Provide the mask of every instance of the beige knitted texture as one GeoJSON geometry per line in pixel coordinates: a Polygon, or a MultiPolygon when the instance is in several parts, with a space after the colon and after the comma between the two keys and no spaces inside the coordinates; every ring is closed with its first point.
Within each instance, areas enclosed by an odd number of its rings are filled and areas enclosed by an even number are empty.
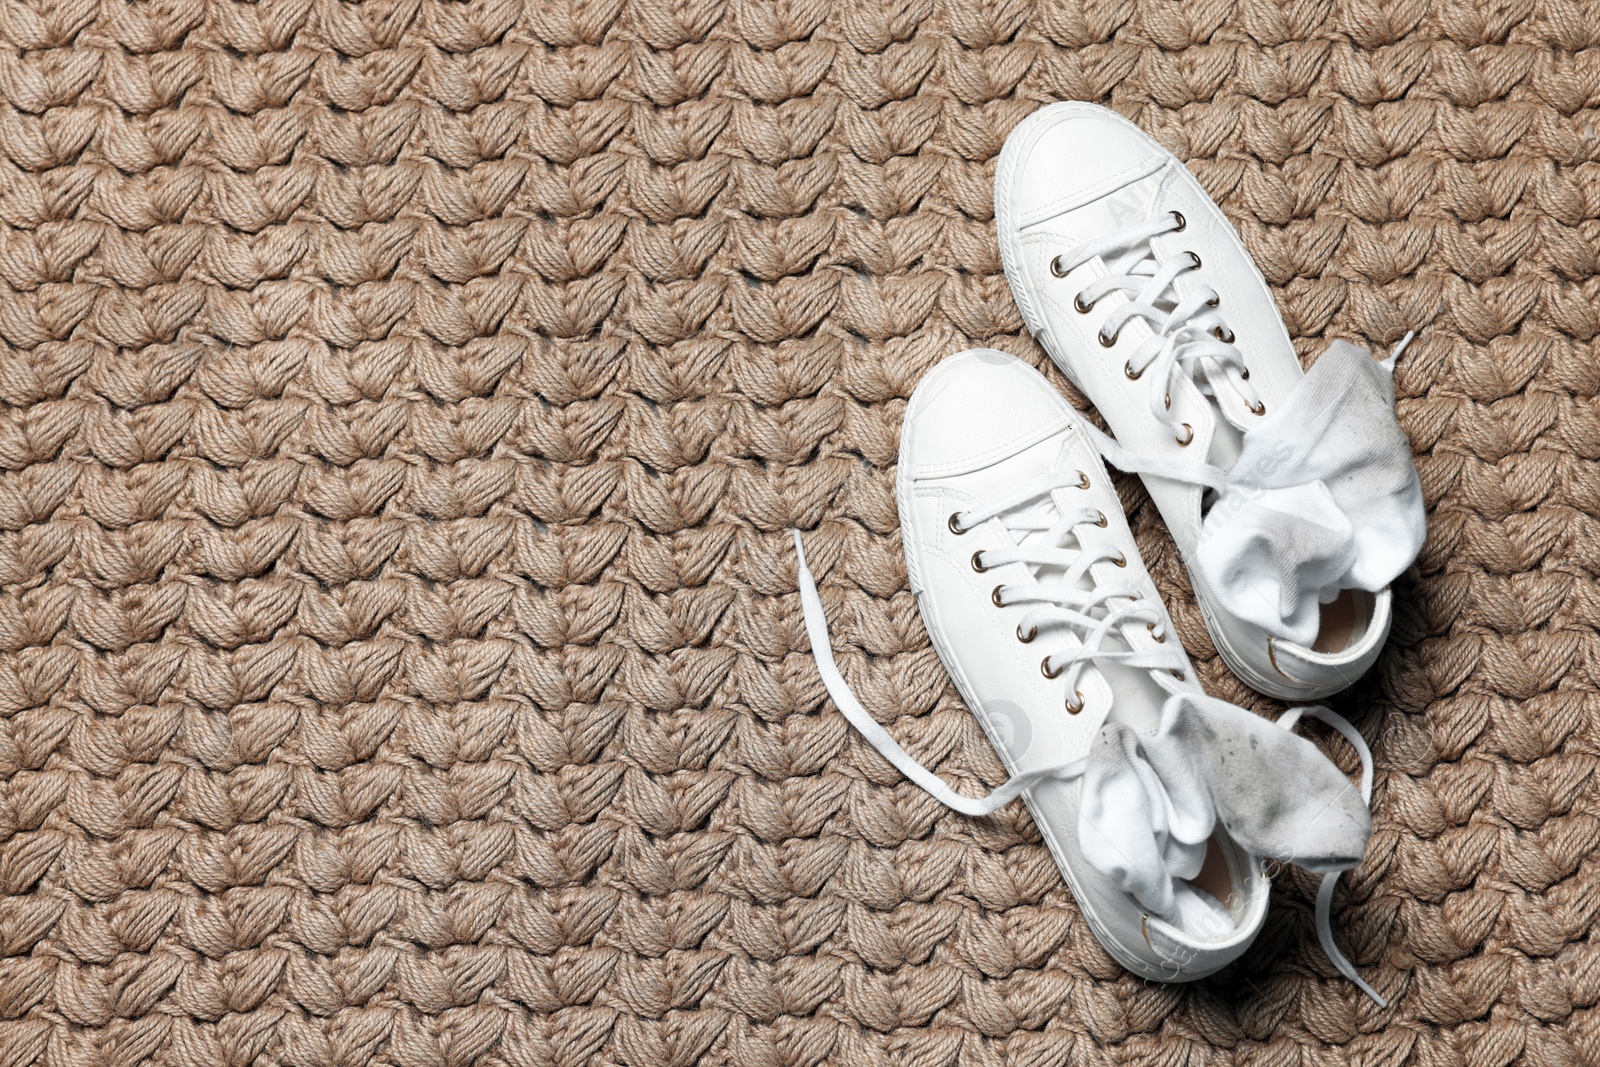
{"type": "MultiPolygon", "coordinates": [[[[1600,1062],[1599,595],[1600,6],[1551,0],[1349,3],[1308,0],[864,0],[368,0],[0,0],[0,1066],[467,1065],[1029,1065],[1572,1067],[1600,1062]],[[1372,740],[1378,765],[1372,849],[1335,898],[1338,938],[1393,1006],[1381,1011],[1335,974],[1315,944],[1309,875],[1280,871],[1266,931],[1237,966],[1178,989],[1134,980],[1100,950],[1021,808],[981,821],[945,814],[860,742],[825,698],[801,624],[788,527],[805,529],[847,675],[874,714],[953,782],[975,792],[1002,774],[933,654],[907,587],[891,485],[904,400],[936,360],[975,343],[1009,348],[1042,367],[999,274],[990,182],[1003,136],[1032,109],[1061,97],[1109,102],[1182,156],[1241,229],[1307,359],[1339,336],[1382,347],[1421,327],[1397,380],[1431,513],[1428,546],[1397,592],[1397,621],[1380,669],[1339,706],[1372,740]]],[[[1126,482],[1139,538],[1210,692],[1268,710],[1221,667],[1149,500],[1126,482]]]]}

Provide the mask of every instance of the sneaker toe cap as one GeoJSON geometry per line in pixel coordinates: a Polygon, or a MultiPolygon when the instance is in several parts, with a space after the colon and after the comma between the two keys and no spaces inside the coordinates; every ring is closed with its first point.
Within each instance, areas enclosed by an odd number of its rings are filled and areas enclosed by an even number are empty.
{"type": "Polygon", "coordinates": [[[1168,157],[1163,149],[1143,133],[1109,110],[1088,104],[1054,104],[1039,124],[1025,131],[1010,181],[1017,222],[1026,227],[1114,192],[1160,168],[1168,157]]]}
{"type": "Polygon", "coordinates": [[[947,359],[927,375],[915,392],[905,418],[902,458],[914,476],[946,476],[978,469],[999,462],[1065,426],[1073,413],[1063,397],[1033,367],[1009,354],[985,349],[968,351],[947,359]]]}

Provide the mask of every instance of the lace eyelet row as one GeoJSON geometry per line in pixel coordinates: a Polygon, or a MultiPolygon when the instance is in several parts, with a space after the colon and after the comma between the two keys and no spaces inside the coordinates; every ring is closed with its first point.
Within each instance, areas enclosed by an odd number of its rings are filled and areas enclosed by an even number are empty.
{"type": "MultiPolygon", "coordinates": [[[[1225,344],[1235,343],[1236,335],[1228,327],[1219,324],[1211,329],[1212,335],[1225,344]]],[[[1087,314],[1095,308],[1096,301],[1085,301],[1081,291],[1073,297],[1073,309],[1080,314],[1087,314]]],[[[1109,348],[1115,347],[1120,337],[1120,330],[1107,337],[1102,328],[1095,336],[1102,347],[1109,348]]],[[[1063,268],[1061,256],[1051,258],[1049,266],[1052,274],[1057,277],[1064,277],[1070,272],[1063,268]]],[[[1128,380],[1137,381],[1142,378],[1143,368],[1135,369],[1130,360],[1125,362],[1124,373],[1128,380]]],[[[1181,232],[1186,229],[1186,220],[1180,212],[1170,211],[1174,224],[1172,232],[1181,232]]],[[[1191,261],[1190,270],[1202,269],[1203,259],[1192,250],[1184,250],[1191,261]]],[[[1265,406],[1261,401],[1246,405],[1253,415],[1260,416],[1265,414],[1265,406]]],[[[1205,302],[1205,306],[1214,308],[1220,306],[1220,297],[1215,294],[1205,302]]],[[[1250,375],[1247,367],[1240,371],[1241,380],[1249,380],[1250,375]]],[[[1171,408],[1170,395],[1166,401],[1166,407],[1171,408]]],[[[1181,440],[1179,445],[1186,445],[1189,440],[1181,440]]]]}
{"type": "MultiPolygon", "coordinates": [[[[947,519],[947,527],[954,536],[963,536],[969,529],[960,524],[960,512],[952,512],[947,519]]],[[[1081,490],[1088,490],[1092,483],[1088,474],[1080,468],[1077,472],[1079,481],[1076,487],[1081,490]]],[[[1101,520],[1098,525],[1105,526],[1104,515],[1100,512],[1101,520]]],[[[975,568],[976,566],[977,554],[973,556],[975,568]]],[[[977,568],[981,570],[987,568],[977,568]]]]}
{"type": "MultiPolygon", "coordinates": [[[[1072,696],[1066,699],[1065,708],[1068,714],[1076,715],[1085,708],[1085,698],[1080,690],[1075,690],[1072,696]]],[[[1019,623],[1015,632],[1018,643],[1028,644],[1037,638],[1039,630],[1036,625],[1024,630],[1019,623]]],[[[970,565],[975,572],[984,573],[992,568],[983,561],[984,551],[980,549],[970,556],[970,565]]],[[[952,512],[947,519],[947,528],[956,536],[964,535],[968,530],[959,523],[960,512],[952,512]]],[[[990,598],[995,607],[1003,609],[1008,606],[1003,598],[1003,583],[992,588],[990,598]]],[[[1052,672],[1050,668],[1050,657],[1045,657],[1040,664],[1042,674],[1048,679],[1054,679],[1064,672],[1065,667],[1052,672]]],[[[1097,509],[1094,525],[1102,529],[1109,525],[1109,519],[1103,510],[1097,509]]],[[[1086,471],[1079,470],[1079,489],[1088,489],[1092,481],[1086,471]]],[[[1127,567],[1127,557],[1120,552],[1111,562],[1119,568],[1127,567]]],[[[1157,640],[1165,641],[1164,635],[1157,640]]]]}

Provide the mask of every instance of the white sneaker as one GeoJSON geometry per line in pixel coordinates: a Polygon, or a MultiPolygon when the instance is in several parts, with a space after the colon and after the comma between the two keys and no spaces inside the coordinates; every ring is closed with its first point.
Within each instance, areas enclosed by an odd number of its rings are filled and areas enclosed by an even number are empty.
{"type": "Polygon", "coordinates": [[[1005,274],[1029,330],[1104,416],[1117,442],[1098,442],[1115,466],[1140,472],[1189,568],[1197,597],[1217,649],[1236,674],[1259,691],[1288,700],[1314,699],[1345,689],[1374,664],[1391,624],[1390,582],[1417,556],[1425,532],[1422,496],[1408,444],[1395,419],[1391,361],[1380,364],[1352,345],[1337,343],[1304,375],[1267,286],[1223,214],[1178,159],[1114,111],[1071,101],[1045,107],[1021,123],[1004,144],[995,181],[996,222],[1005,274]]]}
{"type": "MultiPolygon", "coordinates": [[[[955,683],[1013,777],[987,798],[964,797],[909,755],[859,704],[834,663],[821,601],[795,533],[807,627],[820,672],[837,706],[879,751],[914,782],[957,811],[981,817],[1021,795],[1090,926],[1108,952],[1134,974],[1169,983],[1204,977],[1240,956],[1260,931],[1269,895],[1262,857],[1291,860],[1334,877],[1360,860],[1371,828],[1363,797],[1311,743],[1264,719],[1204,695],[1136,549],[1117,496],[1082,419],[1038,373],[1010,355],[981,349],[945,360],[920,383],[905,411],[896,492],[908,573],[928,634],[955,683]]],[[[1333,946],[1328,917],[1332,883],[1317,908],[1319,933],[1343,972],[1356,975],[1333,946]]],[[[1342,725],[1363,752],[1359,734],[1342,725]]]]}

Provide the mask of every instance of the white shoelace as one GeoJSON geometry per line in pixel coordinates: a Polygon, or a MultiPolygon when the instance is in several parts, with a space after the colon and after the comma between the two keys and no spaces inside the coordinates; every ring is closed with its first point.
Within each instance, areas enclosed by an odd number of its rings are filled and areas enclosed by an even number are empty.
{"type": "Polygon", "coordinates": [[[1128,298],[1110,312],[1100,331],[1101,343],[1110,348],[1128,321],[1143,319],[1154,334],[1137,345],[1123,369],[1129,379],[1136,380],[1151,372],[1150,401],[1152,413],[1185,443],[1193,429],[1181,434],[1171,411],[1171,395],[1175,376],[1189,376],[1214,398],[1221,398],[1223,387],[1235,394],[1254,415],[1266,412],[1249,379],[1242,352],[1232,344],[1234,336],[1219,315],[1220,295],[1209,286],[1195,284],[1187,294],[1179,294],[1176,283],[1180,276],[1200,269],[1202,262],[1197,253],[1183,252],[1159,264],[1151,240],[1161,234],[1180,232],[1187,226],[1181,213],[1171,211],[1147,222],[1137,223],[1086,242],[1051,261],[1050,271],[1059,277],[1098,257],[1104,261],[1108,274],[1089,283],[1074,297],[1074,308],[1085,315],[1103,298],[1119,292],[1128,298]]]}
{"type": "Polygon", "coordinates": [[[829,694],[842,714],[877,751],[911,781],[952,810],[971,817],[987,816],[1005,806],[1032,785],[1049,778],[1068,779],[1081,775],[1087,766],[1087,759],[1079,759],[1065,765],[1016,775],[986,796],[973,798],[960,794],[905,750],[859,702],[840,671],[833,656],[827,621],[814,578],[806,563],[800,532],[795,529],[794,538],[798,561],[798,581],[806,627],[820,675],[829,694]]]}
{"type": "MultiPolygon", "coordinates": [[[[839,669],[833,655],[827,620],[815,580],[806,562],[801,534],[793,530],[798,565],[798,583],[807,632],[824,686],[841,713],[879,753],[910,780],[950,809],[971,817],[989,816],[1034,785],[1046,779],[1068,780],[1082,775],[1089,761],[1085,757],[1058,766],[1017,774],[984,797],[965,797],[907,752],[859,702],[839,669]]],[[[1096,658],[1113,657],[1133,666],[1165,670],[1176,657],[1155,663],[1160,654],[1100,648],[1100,643],[1116,624],[1106,620],[1134,618],[1159,623],[1159,612],[1150,608],[1148,599],[1135,597],[1133,603],[1095,618],[1088,612],[1118,597],[1134,597],[1131,591],[1078,590],[1067,577],[1075,572],[1081,577],[1089,565],[1077,557],[1090,555],[1085,551],[1015,548],[1013,563],[1043,559],[1039,566],[1067,566],[1058,581],[1036,584],[1010,602],[1041,601],[1025,619],[1036,619],[1032,625],[1060,622],[1084,631],[1083,645],[1059,655],[1064,669],[1077,668],[1067,683],[1071,686],[1083,664],[1096,658]],[[1149,619],[1133,610],[1136,604],[1154,617],[1149,619]]],[[[1325,874],[1315,903],[1315,924],[1321,946],[1336,969],[1382,1007],[1388,1002],[1364,980],[1334,942],[1331,921],[1331,899],[1341,871],[1325,874]]],[[[1321,706],[1290,709],[1277,723],[1290,730],[1302,716],[1314,716],[1339,732],[1356,750],[1362,766],[1360,793],[1370,806],[1373,775],[1372,753],[1359,732],[1340,716],[1321,706]]],[[[970,529],[979,514],[993,518],[1037,498],[1042,492],[1012,499],[1010,508],[1000,506],[966,514],[964,526],[970,529]]],[[[1079,521],[1098,523],[1099,511],[1087,509],[1079,521]]],[[[1045,532],[1061,533],[1065,516],[1045,532]]],[[[1096,554],[1089,562],[1115,557],[1096,554]]],[[[1026,529],[1038,528],[1029,520],[1026,529]]]]}
{"type": "Polygon", "coordinates": [[[960,534],[997,518],[1012,537],[1009,546],[977,553],[972,564],[986,570],[1017,563],[1025,564],[1033,580],[1025,584],[1000,584],[994,591],[997,606],[1034,605],[1018,622],[1018,639],[1030,642],[1039,636],[1041,627],[1058,626],[1078,633],[1081,645],[1045,656],[1040,668],[1051,678],[1065,672],[1067,692],[1076,694],[1076,682],[1086,664],[1095,660],[1118,661],[1135,668],[1170,670],[1182,675],[1184,659],[1171,648],[1142,651],[1102,647],[1125,621],[1144,622],[1157,642],[1166,642],[1161,608],[1130,583],[1115,584],[1091,581],[1091,589],[1081,588],[1093,565],[1106,560],[1123,567],[1128,562],[1121,553],[1105,546],[1091,550],[1075,537],[1075,528],[1085,525],[1104,527],[1108,519],[1098,508],[1084,507],[1063,514],[1054,504],[1054,491],[1087,489],[1089,482],[1085,472],[1074,471],[1043,479],[992,505],[952,516],[953,528],[960,534]],[[1113,607],[1112,600],[1127,601],[1113,607]]]}
{"type": "MultiPolygon", "coordinates": [[[[1336,885],[1343,871],[1335,871],[1324,875],[1315,903],[1315,924],[1321,948],[1336,969],[1381,1007],[1388,1007],[1388,1001],[1358,975],[1357,970],[1334,942],[1331,921],[1331,904],[1336,885]]],[[[1336,731],[1355,749],[1361,765],[1360,792],[1364,803],[1370,807],[1374,776],[1374,760],[1370,749],[1363,737],[1346,719],[1324,706],[1290,708],[1276,722],[1285,729],[1292,729],[1301,717],[1308,716],[1318,719],[1336,731]]]]}

